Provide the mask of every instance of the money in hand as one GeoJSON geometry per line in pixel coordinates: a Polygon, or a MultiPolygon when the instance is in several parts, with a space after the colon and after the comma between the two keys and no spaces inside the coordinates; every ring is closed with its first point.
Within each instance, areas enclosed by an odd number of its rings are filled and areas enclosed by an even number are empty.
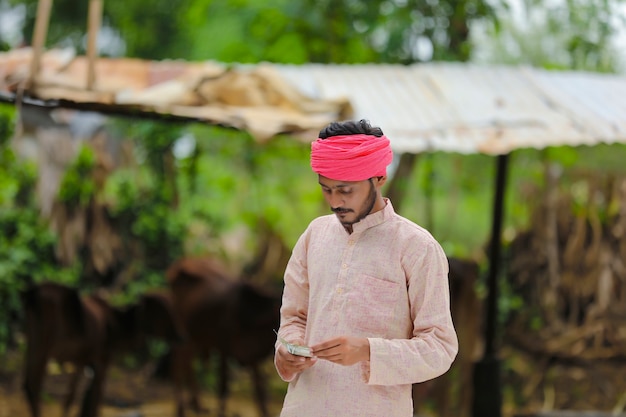
{"type": "Polygon", "coordinates": [[[277,332],[274,330],[278,337],[278,339],[286,348],[288,352],[294,355],[306,357],[311,357],[313,356],[309,347],[290,343],[285,340],[279,336],[277,332]]]}

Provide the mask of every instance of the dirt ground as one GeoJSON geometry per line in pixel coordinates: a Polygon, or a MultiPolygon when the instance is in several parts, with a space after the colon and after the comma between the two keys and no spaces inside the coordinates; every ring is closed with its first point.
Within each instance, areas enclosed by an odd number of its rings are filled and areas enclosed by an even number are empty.
{"type": "MultiPolygon", "coordinates": [[[[127,370],[119,366],[114,366],[110,370],[99,417],[175,417],[175,406],[173,400],[173,387],[168,381],[143,377],[140,372],[127,370]]],[[[15,369],[9,372],[0,370],[0,417],[30,417],[21,387],[22,379],[19,371],[15,369]]],[[[258,417],[259,413],[252,394],[250,379],[244,371],[235,371],[229,400],[227,406],[227,417],[258,417]]],[[[63,372],[57,364],[49,364],[49,374],[45,379],[42,400],[42,417],[61,416],[61,403],[66,393],[70,374],[63,372]]],[[[271,376],[268,390],[270,415],[275,416],[279,415],[286,384],[271,376]]],[[[217,399],[213,391],[208,387],[203,389],[202,404],[209,409],[209,413],[198,414],[190,411],[186,414],[190,417],[203,416],[214,416],[217,408],[217,399]]],[[[78,405],[75,405],[70,413],[70,417],[78,414],[78,405]]],[[[266,371],[270,370],[271,363],[267,363],[266,371]]]]}
{"type": "MultiPolygon", "coordinates": [[[[503,417],[513,417],[521,415],[532,415],[542,410],[594,410],[619,413],[626,409],[626,364],[600,363],[592,366],[568,365],[550,363],[505,347],[502,351],[503,385],[503,417]]],[[[174,417],[173,389],[170,382],[144,376],[141,372],[128,370],[119,366],[114,366],[109,373],[100,417],[174,417]]],[[[0,359],[0,417],[29,417],[21,387],[20,354],[14,353],[0,359]]],[[[259,413],[253,400],[252,390],[248,374],[241,370],[234,370],[231,396],[227,405],[227,417],[258,417],[259,413]]],[[[42,417],[61,416],[61,401],[66,392],[69,374],[63,374],[57,365],[51,363],[42,396],[42,417]]],[[[271,416],[278,416],[287,385],[276,376],[272,364],[269,360],[264,369],[269,377],[268,382],[269,408],[271,416]]],[[[209,386],[203,389],[203,403],[212,411],[205,415],[188,412],[187,417],[215,416],[217,401],[213,389],[209,386]]],[[[428,417],[436,416],[429,410],[424,410],[422,414],[428,417]]],[[[74,417],[79,409],[76,405],[70,415],[74,417]]]]}

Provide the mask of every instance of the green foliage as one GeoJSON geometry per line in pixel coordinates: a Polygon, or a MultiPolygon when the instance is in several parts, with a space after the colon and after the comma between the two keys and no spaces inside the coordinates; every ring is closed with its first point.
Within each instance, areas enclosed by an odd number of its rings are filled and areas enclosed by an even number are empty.
{"type": "Polygon", "coordinates": [[[178,126],[164,123],[140,122],[125,120],[113,120],[111,128],[116,134],[133,142],[138,166],[115,171],[108,179],[102,196],[110,208],[110,213],[129,251],[127,262],[133,263],[136,276],[118,302],[128,302],[146,290],[165,286],[164,271],[174,260],[182,255],[186,234],[186,228],[189,221],[185,211],[178,208],[177,173],[172,152],[173,145],[180,137],[181,131],[178,126]]]}
{"type": "Polygon", "coordinates": [[[10,50],[11,49],[11,45],[2,39],[2,37],[0,34],[0,52],[5,52],[10,50]]]}
{"type": "MultiPolygon", "coordinates": [[[[448,255],[473,257],[482,260],[486,255],[486,245],[490,237],[495,183],[495,172],[496,158],[488,155],[464,155],[449,153],[438,152],[430,154],[421,155],[407,187],[411,190],[402,203],[402,215],[428,228],[441,242],[448,255]]],[[[548,165],[560,172],[559,187],[575,197],[584,208],[589,200],[586,188],[580,188],[580,174],[593,173],[606,176],[626,175],[626,166],[622,163],[626,157],[626,145],[620,144],[605,145],[600,144],[593,147],[586,146],[574,147],[554,147],[543,150],[525,149],[515,151],[510,157],[505,206],[505,217],[503,234],[505,245],[515,236],[517,231],[527,227],[531,213],[541,200],[545,186],[545,173],[548,165]]]]}
{"type": "Polygon", "coordinates": [[[303,220],[312,218],[319,214],[322,198],[316,176],[310,171],[309,160],[310,146],[293,140],[293,138],[282,136],[263,146],[255,145],[252,149],[250,173],[251,173],[250,201],[253,205],[246,207],[245,216],[256,220],[260,217],[269,222],[270,226],[284,237],[288,244],[295,244],[296,239],[304,229],[303,220]]]}
{"type": "MultiPolygon", "coordinates": [[[[144,254],[151,255],[168,245],[175,248],[175,253],[212,253],[227,257],[224,237],[242,228],[254,232],[261,221],[265,221],[282,236],[287,246],[292,246],[311,219],[327,212],[317,182],[309,167],[309,145],[282,135],[261,146],[244,132],[199,124],[173,131],[171,137],[192,139],[193,147],[184,155],[176,158],[174,173],[179,204],[173,209],[167,187],[154,168],[163,166],[156,163],[130,170],[116,172],[109,181],[107,197],[112,204],[114,214],[132,238],[142,242],[144,254]]],[[[465,155],[439,152],[421,155],[407,186],[411,191],[403,202],[401,214],[428,228],[442,244],[448,255],[486,259],[486,246],[491,234],[496,158],[488,155],[465,155]]],[[[623,145],[601,145],[595,147],[532,149],[515,151],[510,160],[505,209],[504,239],[506,244],[515,236],[516,231],[526,227],[532,210],[541,198],[547,164],[560,167],[562,187],[576,187],[575,170],[600,170],[609,173],[624,172],[622,161],[626,150],[623,145]]],[[[161,157],[175,147],[176,141],[156,139],[159,135],[146,133],[146,137],[155,138],[154,143],[149,143],[161,157]]],[[[149,279],[154,284],[160,284],[157,265],[153,265],[142,273],[142,281],[149,279]]],[[[253,233],[236,251],[245,255],[254,249],[255,237],[253,233]]],[[[145,138],[136,141],[141,160],[148,162],[146,147],[145,138]]],[[[513,295],[505,300],[502,307],[507,311],[518,308],[518,301],[513,295]]],[[[144,127],[141,132],[156,132],[144,127]]],[[[171,260],[169,255],[160,258],[171,260]]]]}
{"type": "Polygon", "coordinates": [[[316,0],[249,2],[194,0],[187,10],[185,21],[190,23],[184,28],[190,34],[183,34],[191,48],[190,59],[212,59],[228,62],[252,62],[267,61],[285,63],[303,63],[308,62],[343,63],[384,62],[408,63],[429,59],[467,60],[471,46],[467,43],[471,21],[494,17],[489,4],[482,0],[457,0],[453,2],[429,2],[419,1],[391,2],[383,0],[344,0],[322,1],[316,0]]]}
{"type": "MultiPolygon", "coordinates": [[[[120,37],[125,46],[124,56],[150,59],[214,60],[244,63],[266,61],[297,64],[308,62],[337,63],[355,63],[372,62],[405,63],[434,60],[466,61],[471,58],[490,62],[523,63],[549,68],[566,68],[599,71],[614,71],[617,64],[617,52],[611,42],[618,28],[624,25],[626,17],[618,10],[625,0],[569,0],[561,2],[542,0],[526,0],[519,3],[521,12],[513,13],[508,1],[466,0],[433,1],[411,0],[393,2],[385,0],[274,0],[262,1],[204,0],[130,0],[125,2],[105,2],[103,24],[120,37]]],[[[88,2],[75,2],[71,0],[56,0],[53,6],[47,46],[73,45],[80,53],[84,52],[88,2]]],[[[10,4],[26,4],[28,11],[23,37],[29,41],[33,32],[37,0],[10,0],[10,4]]]]}
{"type": "Polygon", "coordinates": [[[0,107],[0,146],[5,147],[12,137],[14,133],[15,125],[15,120],[14,108],[3,104],[0,107]]]}
{"type": "Polygon", "coordinates": [[[320,213],[322,197],[317,182],[309,168],[309,145],[295,141],[289,137],[278,137],[263,145],[256,143],[250,135],[235,130],[196,124],[183,129],[155,123],[129,123],[119,120],[114,126],[120,137],[133,139],[135,154],[140,164],[115,171],[108,179],[103,195],[117,228],[121,233],[133,264],[134,277],[122,294],[115,296],[118,303],[130,302],[144,290],[164,286],[164,271],[173,260],[184,254],[213,254],[234,262],[244,262],[251,257],[259,238],[255,233],[261,223],[268,224],[285,239],[286,244],[293,245],[308,221],[320,213]],[[245,230],[236,248],[225,243],[229,235],[236,235],[245,230]],[[186,151],[176,150],[181,141],[186,143],[186,151]],[[173,155],[177,155],[171,163],[167,163],[173,155]]]}
{"type": "Polygon", "coordinates": [[[126,44],[126,56],[137,57],[148,59],[166,59],[185,58],[185,44],[180,45],[177,41],[179,38],[178,33],[188,24],[180,17],[190,2],[186,0],[135,0],[122,2],[110,1],[104,1],[104,12],[107,17],[106,21],[110,26],[118,31],[126,44]]]}
{"type": "Polygon", "coordinates": [[[95,193],[96,189],[95,184],[92,178],[92,173],[95,163],[95,156],[92,149],[84,144],[79,151],[77,156],[65,173],[60,184],[58,196],[60,202],[64,203],[71,207],[82,206],[86,206],[95,193]]]}
{"type": "Polygon", "coordinates": [[[37,210],[33,207],[23,208],[14,207],[8,208],[4,206],[0,212],[0,303],[4,306],[0,310],[0,355],[4,354],[9,345],[13,340],[13,330],[16,326],[21,315],[20,292],[33,283],[49,280],[69,284],[75,284],[77,280],[77,268],[61,268],[57,265],[54,251],[56,242],[56,238],[42,221],[37,210]]]}
{"type": "MultiPolygon", "coordinates": [[[[121,37],[125,45],[125,56],[149,59],[184,59],[199,60],[214,59],[219,61],[244,63],[266,61],[286,63],[320,62],[335,63],[388,62],[409,63],[424,60],[467,60],[470,51],[469,28],[472,22],[495,17],[487,0],[457,0],[444,2],[415,0],[392,2],[385,0],[276,0],[262,1],[206,0],[129,0],[125,2],[104,2],[103,24],[121,37]]],[[[73,45],[80,53],[84,52],[88,1],[77,4],[71,0],[56,0],[52,9],[47,46],[73,45]]],[[[29,42],[33,33],[37,0],[10,0],[12,4],[27,3],[28,14],[23,34],[29,42]]]]}
{"type": "Polygon", "coordinates": [[[9,148],[9,141],[13,134],[14,118],[14,113],[13,109],[5,105],[0,105],[0,207],[7,207],[14,199],[20,183],[11,175],[10,169],[15,166],[16,162],[15,153],[9,148]]]}
{"type": "Polygon", "coordinates": [[[292,245],[306,226],[304,222],[319,214],[321,198],[318,185],[309,168],[309,145],[295,141],[289,137],[278,137],[263,145],[258,144],[248,134],[234,130],[197,124],[182,128],[165,124],[118,121],[113,125],[119,136],[133,139],[135,154],[140,165],[117,170],[108,178],[103,197],[133,259],[136,278],[116,300],[121,303],[128,302],[146,289],[164,286],[164,270],[175,259],[184,254],[214,254],[222,257],[237,256],[237,261],[250,257],[258,238],[253,232],[258,229],[260,222],[266,223],[283,236],[287,244],[292,245]],[[226,235],[247,229],[240,247],[227,250],[224,240],[226,235]],[[174,149],[181,140],[194,145],[185,152],[180,151],[172,161],[174,149]]]}
{"type": "Polygon", "coordinates": [[[10,208],[3,210],[0,216],[0,229],[2,233],[0,240],[0,282],[4,288],[11,287],[16,290],[24,289],[27,284],[42,281],[46,279],[71,283],[75,280],[74,272],[70,270],[59,270],[55,260],[54,249],[56,241],[54,235],[41,220],[37,211],[33,208],[26,209],[22,208],[10,208]]]}
{"type": "MultiPolygon", "coordinates": [[[[309,146],[284,136],[278,137],[261,146],[245,133],[223,128],[195,125],[190,129],[200,153],[194,179],[183,177],[179,178],[181,201],[186,202],[178,209],[195,224],[202,220],[207,226],[205,238],[192,246],[201,249],[206,242],[243,226],[255,231],[260,219],[266,221],[290,243],[294,243],[304,226],[303,219],[313,219],[319,212],[321,197],[318,185],[309,168],[309,146]]],[[[178,160],[179,166],[185,167],[186,160],[178,160]]]]}
{"type": "Polygon", "coordinates": [[[32,283],[51,280],[69,283],[76,282],[76,268],[61,268],[57,265],[55,257],[55,237],[41,218],[33,198],[37,175],[36,167],[32,164],[18,159],[10,146],[10,137],[15,116],[13,107],[0,106],[0,306],[0,355],[4,354],[13,337],[12,332],[21,312],[19,293],[32,283]]]}
{"type": "MultiPolygon", "coordinates": [[[[148,59],[178,58],[181,52],[176,41],[179,28],[186,24],[179,19],[179,13],[184,10],[189,1],[177,0],[133,0],[122,2],[103,1],[103,26],[109,29],[107,36],[118,34],[126,44],[125,52],[127,56],[138,56],[148,59]]],[[[73,46],[81,55],[86,52],[86,43],[87,21],[89,1],[55,0],[51,12],[46,45],[48,47],[73,46]]],[[[32,43],[38,0],[9,0],[10,5],[25,4],[27,8],[26,22],[23,28],[23,35],[27,43],[32,43]]],[[[102,44],[112,41],[104,36],[99,37],[102,44]]]]}
{"type": "Polygon", "coordinates": [[[11,207],[15,202],[15,205],[24,206],[27,204],[36,180],[36,169],[35,164],[18,161],[16,156],[10,146],[10,141],[14,132],[15,121],[14,108],[6,105],[0,105],[0,207],[11,207]]]}
{"type": "Polygon", "coordinates": [[[409,186],[412,191],[404,199],[401,214],[429,229],[441,243],[448,255],[461,256],[480,256],[490,229],[491,212],[490,207],[495,162],[487,155],[465,155],[442,153],[420,155],[409,186]]]}
{"type": "Polygon", "coordinates": [[[158,181],[153,180],[153,173],[143,169],[141,173],[124,170],[117,172],[110,177],[104,194],[111,207],[110,214],[130,251],[127,255],[129,262],[133,263],[136,279],[125,289],[123,294],[118,294],[118,302],[123,303],[132,301],[139,295],[147,290],[165,286],[164,271],[174,259],[182,255],[187,221],[183,215],[171,206],[171,194],[157,185],[158,181]]]}
{"type": "MultiPolygon", "coordinates": [[[[465,60],[472,58],[492,63],[529,64],[541,67],[615,71],[617,55],[610,43],[617,26],[624,23],[615,9],[625,1],[570,0],[556,3],[543,0],[524,0],[523,25],[513,19],[504,2],[478,0],[427,1],[347,0],[274,0],[261,2],[249,0],[131,0],[124,2],[105,2],[105,24],[117,29],[126,43],[126,56],[151,59],[178,58],[197,60],[214,59],[225,62],[340,63],[384,62],[403,63],[432,60],[465,60]],[[470,34],[482,26],[484,36],[470,39],[470,34]]],[[[262,221],[267,221],[291,247],[310,219],[326,211],[318,185],[308,166],[308,146],[282,136],[260,146],[245,133],[200,125],[180,126],[162,123],[129,122],[118,125],[121,137],[133,140],[139,166],[115,172],[106,185],[105,198],[123,235],[138,277],[121,297],[130,300],[144,290],[163,285],[163,268],[182,253],[203,253],[223,251],[222,237],[242,227],[252,230],[262,221]],[[194,138],[195,148],[190,155],[174,158],[173,146],[186,134],[194,138]]],[[[431,229],[449,255],[483,258],[491,228],[495,157],[436,153],[419,158],[401,214],[431,229]]],[[[54,239],[36,217],[31,197],[37,168],[18,161],[4,144],[13,133],[12,114],[7,122],[0,106],[0,221],[3,231],[0,271],[5,271],[9,307],[24,276],[39,278],[61,274],[57,279],[74,280],[73,270],[56,272],[51,254],[54,239]]],[[[581,211],[589,197],[568,172],[589,169],[604,173],[623,172],[624,145],[598,146],[591,148],[550,148],[543,151],[521,150],[512,154],[505,207],[505,244],[527,222],[544,186],[546,167],[555,166],[564,173],[561,184],[575,196],[581,211]]],[[[87,2],[56,0],[47,45],[71,44],[83,51],[87,2]]],[[[95,193],[88,174],[93,162],[85,150],[64,178],[60,199],[82,205],[95,193]]],[[[28,40],[32,31],[37,0],[26,0],[29,12],[25,33],[28,40]]],[[[503,290],[502,312],[519,308],[519,299],[503,290]]],[[[245,242],[239,252],[248,252],[254,242],[245,242]]]]}
{"type": "MultiPolygon", "coordinates": [[[[87,12],[89,2],[85,1],[61,0],[56,0],[51,9],[50,24],[48,25],[47,38],[47,46],[57,46],[61,44],[69,45],[74,45],[79,51],[84,49],[81,44],[82,39],[87,27],[87,12]]],[[[9,0],[9,4],[15,5],[22,4],[26,5],[26,10],[27,14],[23,32],[24,39],[28,44],[32,44],[32,39],[34,32],[36,18],[38,10],[38,0],[9,0]]]]}
{"type": "Polygon", "coordinates": [[[616,36],[626,23],[626,15],[622,12],[625,0],[568,0],[560,2],[550,2],[542,0],[526,0],[518,3],[520,7],[516,14],[512,14],[509,8],[499,8],[495,13],[498,18],[479,27],[472,32],[473,59],[490,63],[524,64],[551,69],[567,69],[603,72],[614,72],[618,69],[620,56],[623,52],[616,49],[614,42],[616,36]]]}

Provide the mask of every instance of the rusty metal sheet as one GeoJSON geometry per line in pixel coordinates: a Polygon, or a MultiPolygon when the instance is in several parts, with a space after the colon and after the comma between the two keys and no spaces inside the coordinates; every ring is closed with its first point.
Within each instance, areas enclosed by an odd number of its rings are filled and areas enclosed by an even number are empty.
{"type": "Polygon", "coordinates": [[[126,58],[98,58],[94,63],[95,81],[91,89],[87,87],[88,59],[58,50],[47,51],[42,55],[41,68],[31,77],[31,63],[33,55],[31,48],[22,48],[0,54],[0,100],[44,107],[64,107],[108,113],[138,115],[169,119],[195,121],[232,127],[249,132],[257,141],[264,142],[281,133],[314,136],[325,125],[349,113],[350,107],[347,101],[311,99],[289,84],[269,66],[261,64],[247,68],[209,61],[203,62],[169,61],[150,61],[126,58]]]}
{"type": "MultiPolygon", "coordinates": [[[[35,98],[50,101],[63,100],[86,106],[97,104],[99,110],[109,109],[150,112],[247,130],[262,141],[281,133],[291,133],[300,140],[311,141],[322,126],[331,121],[346,118],[366,118],[384,129],[396,153],[438,151],[465,153],[506,154],[516,149],[568,145],[574,146],[626,141],[626,75],[565,71],[550,71],[524,66],[492,66],[467,63],[433,63],[404,66],[387,64],[334,65],[319,64],[289,65],[266,63],[251,65],[229,65],[215,62],[151,61],[100,58],[96,63],[98,89],[85,89],[86,60],[66,52],[52,50],[43,55],[43,65],[35,98]]],[[[16,50],[0,55],[0,98],[28,77],[29,50],[16,50]]]]}
{"type": "Polygon", "coordinates": [[[288,80],[314,96],[321,98],[346,97],[351,103],[357,118],[365,118],[382,127],[397,153],[433,151],[468,153],[504,154],[519,148],[539,148],[564,145],[593,145],[599,143],[626,142],[626,76],[567,71],[548,71],[529,67],[491,66],[455,63],[432,63],[408,66],[392,65],[279,65],[275,66],[288,80]]]}

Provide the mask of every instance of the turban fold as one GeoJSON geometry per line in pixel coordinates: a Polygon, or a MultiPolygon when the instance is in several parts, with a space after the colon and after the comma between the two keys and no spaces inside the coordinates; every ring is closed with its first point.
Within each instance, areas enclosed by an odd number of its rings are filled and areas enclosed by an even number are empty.
{"type": "Polygon", "coordinates": [[[373,177],[386,175],[386,168],[392,161],[393,155],[388,138],[384,135],[380,137],[370,135],[356,134],[352,135],[331,136],[325,139],[318,139],[311,144],[311,166],[314,172],[331,179],[343,181],[362,181],[373,177]]]}

